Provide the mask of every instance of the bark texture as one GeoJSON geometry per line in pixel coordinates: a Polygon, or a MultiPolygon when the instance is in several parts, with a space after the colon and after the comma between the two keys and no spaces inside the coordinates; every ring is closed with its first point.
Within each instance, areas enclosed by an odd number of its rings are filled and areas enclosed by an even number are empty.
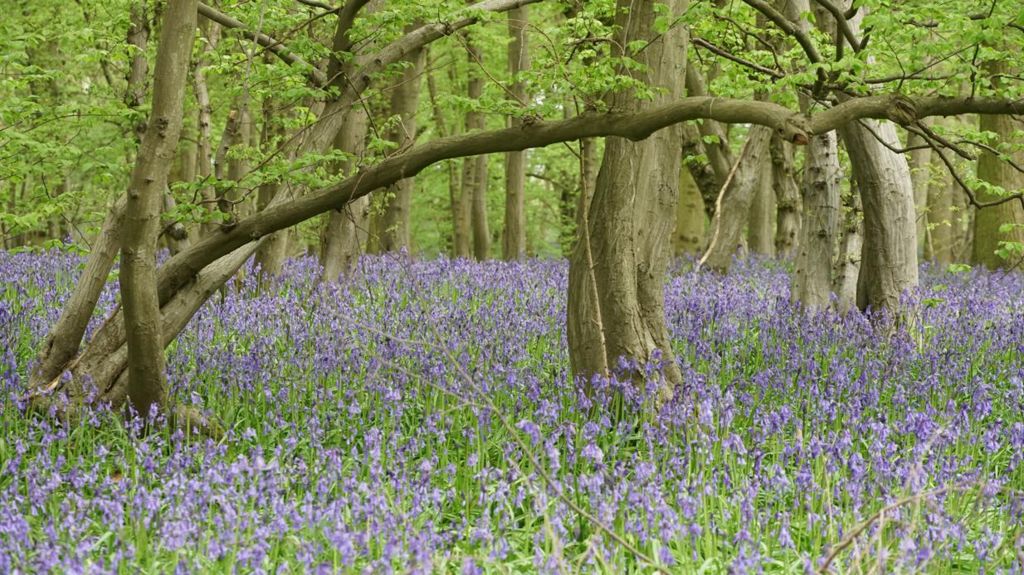
{"type": "Polygon", "coordinates": [[[157,290],[156,251],[160,228],[160,215],[169,172],[174,159],[182,124],[183,100],[196,24],[197,0],[170,0],[165,10],[154,73],[154,86],[152,110],[129,184],[121,243],[120,287],[126,333],[128,378],[127,393],[134,410],[143,415],[149,414],[153,407],[161,407],[166,404],[166,376],[164,370],[164,345],[161,335],[161,313],[157,290]]]}
{"type": "Polygon", "coordinates": [[[914,197],[909,166],[904,155],[892,151],[878,139],[896,149],[900,146],[895,127],[892,123],[866,120],[862,123],[851,123],[841,127],[839,131],[850,157],[853,175],[856,180],[863,204],[864,240],[858,284],[857,305],[862,310],[870,308],[897,310],[900,297],[905,291],[918,285],[918,265],[914,197]]]}
{"type": "Polygon", "coordinates": [[[835,267],[835,280],[834,291],[837,297],[836,305],[839,312],[843,315],[856,306],[857,287],[860,270],[861,255],[863,247],[862,220],[862,205],[859,192],[855,187],[844,199],[844,210],[842,218],[842,234],[835,267]]]}
{"type": "MultiPolygon", "coordinates": [[[[487,155],[464,158],[462,178],[462,196],[469,200],[472,229],[473,256],[478,260],[486,260],[490,254],[490,236],[487,213],[488,168],[487,155]]],[[[466,44],[469,67],[467,89],[467,96],[473,102],[479,101],[483,93],[484,81],[482,70],[482,52],[477,44],[467,35],[466,44]]],[[[485,129],[485,119],[482,111],[472,110],[466,114],[466,132],[485,129]]]]}
{"type": "Polygon", "coordinates": [[[907,147],[911,148],[909,161],[915,208],[915,223],[917,232],[918,248],[919,253],[923,253],[927,234],[927,218],[929,183],[931,174],[931,161],[932,149],[927,145],[922,137],[914,133],[910,133],[907,139],[907,147]]]}
{"type": "Polygon", "coordinates": [[[702,254],[705,247],[705,234],[706,222],[704,202],[697,184],[689,170],[684,168],[680,172],[679,193],[674,240],[675,253],[679,255],[684,254],[702,254]]]}
{"type": "Polygon", "coordinates": [[[962,194],[945,165],[937,156],[933,156],[931,163],[936,176],[930,183],[927,201],[925,255],[926,259],[941,265],[947,265],[953,262],[954,250],[954,231],[953,196],[958,193],[962,194]]]}
{"type": "MultiPolygon", "coordinates": [[[[327,222],[321,236],[321,247],[320,262],[323,267],[323,278],[328,281],[336,280],[343,274],[349,271],[360,254],[366,238],[369,203],[369,196],[350,202],[340,210],[333,210],[328,213],[327,222]]],[[[368,125],[368,117],[365,110],[353,108],[335,143],[337,149],[345,152],[351,157],[338,166],[340,172],[346,176],[352,173],[365,150],[365,143],[368,125]]]]}
{"type": "MultiPolygon", "coordinates": [[[[977,210],[973,224],[973,242],[970,261],[991,269],[1017,265],[1019,257],[1008,260],[997,254],[1003,242],[1024,242],[1024,208],[1017,200],[977,210]],[[1012,228],[1005,232],[999,230],[1004,225],[1012,228]]],[[[1002,189],[1007,193],[1016,193],[1024,189],[1024,175],[989,151],[983,151],[979,157],[977,165],[978,178],[1002,189]]],[[[1024,123],[1009,116],[994,115],[981,117],[979,129],[997,134],[999,147],[1021,143],[1014,140],[1015,131],[1024,130],[1024,123]]],[[[998,194],[988,191],[977,193],[979,201],[991,201],[1001,198],[998,194]]],[[[1012,159],[1019,165],[1024,164],[1024,153],[1017,152],[1012,154],[1012,159]]]]}
{"type": "MultiPolygon", "coordinates": [[[[657,132],[646,140],[635,142],[613,137],[607,138],[603,160],[588,209],[581,210],[581,236],[570,262],[568,318],[568,334],[573,375],[588,379],[618,366],[619,357],[645,364],[660,349],[666,381],[659,389],[661,399],[667,399],[681,380],[664,319],[664,282],[678,194],[682,136],[679,125],[657,132]]],[[[646,65],[646,71],[628,71],[649,85],[665,88],[652,102],[641,102],[629,93],[616,93],[609,98],[612,109],[639,109],[681,97],[688,39],[685,29],[678,25],[661,36],[651,36],[655,14],[651,4],[619,0],[615,22],[620,26],[615,45],[621,48],[636,40],[649,40],[643,51],[631,55],[646,65]]],[[[686,1],[668,2],[670,14],[677,15],[685,11],[686,1]]],[[[643,373],[631,372],[635,384],[643,384],[643,373]]]]}
{"type": "MultiPolygon", "coordinates": [[[[526,254],[525,205],[526,151],[508,152],[505,157],[505,220],[502,251],[503,258],[507,260],[516,260],[524,258],[526,254]]],[[[508,48],[509,71],[512,82],[510,90],[511,94],[521,106],[527,106],[528,96],[525,84],[519,76],[524,70],[528,70],[530,65],[526,30],[529,23],[527,6],[507,12],[510,41],[508,48]]],[[[510,126],[522,126],[522,119],[513,117],[510,121],[510,126]]]]}
{"type": "MultiPolygon", "coordinates": [[[[469,222],[468,203],[463,202],[459,165],[455,160],[449,160],[445,162],[448,176],[449,200],[452,224],[451,249],[451,256],[467,258],[471,256],[469,222]]],[[[427,81],[428,91],[435,128],[441,138],[449,137],[450,133],[443,109],[440,104],[435,78],[432,72],[434,67],[428,51],[427,60],[427,81]]],[[[452,74],[455,67],[449,67],[452,74]]],[[[453,83],[455,78],[450,78],[453,83]]]]}
{"type": "Polygon", "coordinates": [[[776,197],[777,218],[775,236],[775,246],[776,256],[782,259],[793,259],[796,255],[800,226],[800,191],[794,178],[793,155],[792,144],[774,134],[770,146],[773,186],[776,197]]]}
{"type": "Polygon", "coordinates": [[[768,146],[773,132],[764,126],[753,126],[750,131],[739,158],[735,163],[721,190],[716,206],[709,247],[700,262],[701,266],[723,273],[727,272],[742,239],[750,208],[760,180],[763,166],[769,154],[768,146]]]}
{"type": "Polygon", "coordinates": [[[759,176],[748,217],[747,243],[751,252],[772,257],[774,253],[775,195],[773,185],[773,165],[770,157],[766,155],[762,158],[759,176]]]}
{"type": "Polygon", "coordinates": [[[809,310],[822,310],[830,306],[833,268],[833,253],[839,214],[841,169],[839,164],[837,136],[834,131],[811,138],[806,151],[802,190],[803,206],[798,253],[791,288],[791,297],[809,310]]]}

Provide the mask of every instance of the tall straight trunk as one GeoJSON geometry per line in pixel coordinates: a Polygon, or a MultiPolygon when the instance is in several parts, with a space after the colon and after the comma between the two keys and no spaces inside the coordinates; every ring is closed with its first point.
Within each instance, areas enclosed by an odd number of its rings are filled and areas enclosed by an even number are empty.
{"type": "MultiPolygon", "coordinates": [[[[505,224],[503,236],[503,259],[514,260],[525,258],[526,252],[525,206],[526,152],[508,152],[505,157],[505,224]]],[[[528,96],[525,84],[519,76],[524,70],[528,70],[530,65],[526,31],[528,24],[528,7],[522,7],[508,11],[507,15],[510,40],[508,47],[509,72],[512,79],[511,94],[522,106],[527,104],[528,96]]],[[[522,126],[522,119],[513,117],[509,120],[510,126],[522,126]]]]}
{"type": "Polygon", "coordinates": [[[909,133],[907,140],[907,147],[912,149],[909,154],[909,161],[915,208],[915,217],[918,246],[918,253],[923,255],[927,234],[927,216],[929,183],[931,175],[931,163],[932,149],[925,142],[923,138],[915,133],[909,133]]]}
{"type": "Polygon", "coordinates": [[[161,334],[162,317],[157,289],[156,250],[160,228],[160,214],[168,176],[174,157],[182,124],[183,100],[196,24],[197,0],[169,0],[164,14],[155,67],[152,111],[139,151],[129,185],[121,242],[121,269],[119,275],[126,336],[128,377],[127,396],[137,413],[148,415],[153,407],[165,405],[167,395],[164,367],[164,346],[161,334]]]}
{"type": "MultiPolygon", "coordinates": [[[[324,269],[323,278],[328,281],[335,280],[348,271],[361,253],[363,244],[366,239],[366,229],[369,206],[369,196],[364,196],[341,209],[329,212],[326,225],[321,236],[321,247],[320,262],[324,269]]],[[[353,172],[365,150],[365,144],[368,125],[368,115],[363,108],[352,108],[335,142],[335,148],[346,153],[350,157],[338,165],[338,172],[346,177],[353,172]]]]}
{"type": "Polygon", "coordinates": [[[927,217],[925,258],[941,265],[947,265],[953,262],[954,250],[954,215],[952,209],[952,202],[954,194],[961,193],[945,165],[937,155],[932,156],[931,165],[937,177],[930,182],[927,201],[927,217]]]}
{"type": "Polygon", "coordinates": [[[838,130],[849,154],[853,175],[856,180],[863,204],[864,239],[857,293],[857,305],[861,310],[869,308],[897,310],[901,294],[918,285],[918,265],[914,197],[909,166],[904,155],[896,153],[880,142],[879,138],[894,149],[900,146],[895,127],[892,123],[865,120],[861,123],[850,123],[838,130]]]}
{"type": "MultiPolygon", "coordinates": [[[[203,18],[200,28],[205,39],[202,50],[192,66],[193,86],[198,108],[198,139],[196,151],[197,156],[196,163],[198,176],[205,184],[201,186],[199,196],[205,209],[212,210],[215,205],[215,193],[213,187],[207,183],[214,175],[212,140],[212,107],[205,75],[205,69],[209,57],[214,51],[219,39],[219,25],[203,18]]],[[[201,227],[201,235],[208,235],[216,229],[216,225],[211,222],[204,222],[201,227]]]]}
{"type": "Polygon", "coordinates": [[[710,244],[700,263],[702,267],[706,267],[723,273],[728,271],[735,253],[741,242],[743,232],[762,171],[763,162],[767,159],[769,152],[768,147],[772,134],[772,130],[763,126],[752,126],[739,158],[735,163],[723,186],[716,204],[715,215],[713,220],[710,244]]]}
{"type": "MultiPolygon", "coordinates": [[[[287,255],[288,243],[288,233],[286,229],[269,235],[261,244],[256,253],[255,259],[261,278],[275,277],[279,274],[287,255]]],[[[282,124],[275,119],[274,114],[275,100],[268,98],[263,102],[262,118],[261,145],[265,154],[274,146],[280,146],[285,136],[285,130],[282,124]]],[[[257,211],[261,211],[268,207],[274,200],[284,184],[278,180],[271,180],[261,184],[257,191],[256,205],[257,211]]],[[[290,150],[285,152],[291,157],[290,150]]]]}
{"type": "Polygon", "coordinates": [[[776,133],[772,138],[770,149],[774,193],[776,194],[776,206],[777,214],[775,238],[775,248],[776,256],[782,259],[793,259],[796,255],[797,243],[800,227],[800,192],[793,175],[793,152],[792,145],[776,133]]]}
{"type": "Polygon", "coordinates": [[[132,52],[127,75],[127,89],[125,95],[125,102],[128,108],[138,113],[132,124],[132,128],[136,141],[140,141],[146,128],[146,122],[145,115],[140,112],[144,105],[148,91],[148,82],[149,74],[147,52],[149,37],[151,32],[147,4],[147,0],[140,0],[133,3],[130,9],[129,26],[127,37],[127,43],[132,52]]]}
{"type": "MultiPolygon", "coordinates": [[[[405,60],[409,65],[404,68],[398,79],[398,84],[392,88],[390,106],[392,115],[399,118],[389,138],[401,149],[408,147],[414,142],[417,128],[416,115],[419,101],[420,81],[423,72],[424,56],[422,50],[417,50],[407,56],[405,60]]],[[[385,213],[383,219],[383,229],[379,240],[381,250],[388,252],[409,249],[411,236],[411,198],[415,183],[414,178],[406,178],[387,188],[385,213]]]]}
{"type": "Polygon", "coordinates": [[[859,192],[854,185],[850,192],[844,199],[844,212],[842,218],[842,234],[835,267],[835,284],[833,289],[837,297],[837,310],[844,315],[856,305],[857,286],[860,270],[861,253],[863,248],[862,219],[862,205],[859,192]]]}
{"type": "MultiPolygon", "coordinates": [[[[462,202],[462,192],[460,178],[459,164],[454,160],[447,160],[445,164],[447,169],[450,207],[452,222],[451,253],[452,257],[462,257],[467,258],[471,255],[470,244],[469,213],[462,208],[469,205],[462,202]]],[[[432,71],[434,67],[429,50],[427,56],[426,77],[431,108],[435,126],[439,137],[446,137],[450,135],[444,113],[439,101],[435,77],[432,71]]]]}
{"type": "Polygon", "coordinates": [[[674,239],[675,254],[701,254],[705,246],[705,214],[704,201],[697,184],[689,170],[683,167],[680,171],[679,194],[674,239]]]}
{"type": "MultiPolygon", "coordinates": [[[[469,199],[472,228],[473,256],[478,260],[488,259],[490,251],[490,235],[487,216],[488,166],[486,155],[464,158],[462,182],[464,197],[469,199]]],[[[482,64],[482,51],[472,38],[467,33],[466,40],[467,56],[469,65],[467,95],[471,101],[478,102],[483,93],[484,81],[480,68],[482,64]]],[[[466,131],[481,130],[485,127],[485,118],[480,111],[469,111],[466,116],[466,131]]]]}
{"type": "MultiPolygon", "coordinates": [[[[1024,208],[1017,200],[977,210],[973,225],[973,242],[970,261],[990,269],[1018,265],[1017,257],[1009,261],[997,254],[1004,242],[1024,242],[1024,208]],[[1004,232],[999,229],[1004,226],[1010,229],[1004,232]]],[[[1009,193],[1016,193],[1024,189],[1024,176],[1008,163],[1000,159],[997,155],[985,150],[980,155],[977,164],[977,174],[978,178],[1009,193]]],[[[1024,163],[1024,153],[1010,151],[1007,147],[1012,144],[1021,144],[1021,139],[1014,133],[1024,129],[1024,123],[1010,116],[996,115],[982,115],[980,121],[979,130],[995,133],[998,139],[995,145],[1014,159],[1019,164],[1024,163]]],[[[986,189],[978,192],[977,196],[980,201],[991,201],[1001,198],[999,194],[986,189]]],[[[1006,67],[1001,65],[994,68],[995,72],[1006,73],[1006,67]]]]}
{"type": "Polygon", "coordinates": [[[748,217],[748,244],[750,252],[770,256],[774,256],[774,238],[775,194],[773,186],[773,164],[769,155],[765,155],[761,162],[760,172],[748,217]]]}
{"type": "Polygon", "coordinates": [[[231,187],[225,186],[220,187],[216,195],[218,208],[225,222],[229,223],[244,216],[244,211],[240,204],[244,198],[244,193],[239,184],[248,172],[248,163],[239,156],[239,149],[247,148],[251,142],[252,123],[246,100],[241,98],[230,111],[216,154],[215,175],[218,180],[228,182],[231,187]]]}
{"type": "MultiPolygon", "coordinates": [[[[675,360],[664,318],[664,280],[669,257],[680,175],[682,134],[680,125],[658,131],[643,141],[636,142],[609,136],[589,209],[580,209],[580,238],[570,260],[568,317],[567,321],[571,363],[574,375],[587,379],[596,374],[607,374],[622,357],[642,364],[654,360],[659,349],[666,379],[659,389],[659,399],[667,399],[681,382],[681,374],[675,360]]],[[[616,15],[619,30],[614,44],[617,55],[635,40],[647,40],[641,52],[628,54],[647,66],[642,70],[623,71],[652,86],[664,88],[652,101],[638,101],[632,94],[620,92],[610,96],[611,109],[637,110],[682,97],[688,38],[684,27],[678,25],[661,35],[653,35],[654,4],[619,0],[616,15]]],[[[675,0],[668,3],[669,14],[676,16],[686,11],[686,0],[675,0]]],[[[642,370],[630,371],[635,385],[645,384],[642,370]]]]}
{"type": "Polygon", "coordinates": [[[806,150],[802,191],[802,217],[795,270],[791,285],[791,298],[810,310],[821,310],[830,306],[833,266],[833,252],[840,205],[840,179],[842,174],[839,162],[837,137],[834,132],[811,137],[806,150]]]}

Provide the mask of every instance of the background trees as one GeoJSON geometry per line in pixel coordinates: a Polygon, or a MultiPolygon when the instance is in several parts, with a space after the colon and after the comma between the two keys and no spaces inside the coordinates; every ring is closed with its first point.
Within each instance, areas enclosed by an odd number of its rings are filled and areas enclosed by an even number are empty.
{"type": "Polygon", "coordinates": [[[749,249],[795,259],[793,297],[812,309],[854,300],[862,307],[897,309],[903,291],[916,285],[919,256],[951,262],[967,253],[986,265],[1015,266],[1020,257],[1016,154],[1020,146],[1012,117],[1020,112],[1020,16],[1007,6],[944,2],[893,7],[864,2],[852,7],[833,2],[637,3],[492,0],[414,5],[354,1],[338,6],[296,2],[198,4],[198,42],[173,41],[168,6],[112,1],[89,7],[41,3],[40,14],[68,14],[61,24],[33,34],[36,12],[6,21],[1,143],[9,150],[0,176],[9,198],[1,218],[7,247],[31,246],[73,234],[91,255],[79,286],[43,350],[32,384],[40,390],[66,389],[61,373],[71,369],[73,384],[118,404],[125,396],[139,301],[108,319],[79,353],[79,344],[119,247],[153,263],[154,232],[176,253],[155,271],[123,266],[121,280],[130,286],[143,275],[154,283],[161,325],[147,341],[171,342],[191,314],[255,251],[264,274],[275,274],[288,256],[317,251],[332,282],[366,249],[408,249],[412,254],[493,257],[552,256],[572,250],[570,340],[578,375],[607,372],[622,355],[643,364],[662,352],[669,381],[678,383],[659,300],[673,229],[687,222],[679,250],[703,251],[702,264],[722,271],[749,249]],[[134,136],[160,103],[159,82],[146,83],[148,62],[160,62],[157,46],[191,57],[190,75],[172,77],[184,95],[182,120],[167,114],[163,134],[185,133],[173,153],[136,146],[134,136]],[[156,190],[124,221],[119,189],[136,190],[131,167],[160,156],[152,174],[135,176],[156,190]],[[952,237],[970,229],[970,250],[954,250],[952,237]],[[157,193],[163,213],[160,226],[151,218],[157,193]],[[163,185],[173,165],[180,166],[171,186],[163,185]],[[100,22],[90,9],[119,15],[100,22]],[[964,120],[925,122],[936,115],[964,120]],[[945,172],[959,189],[941,185],[945,172]],[[680,183],[687,199],[677,210],[680,183]]]}

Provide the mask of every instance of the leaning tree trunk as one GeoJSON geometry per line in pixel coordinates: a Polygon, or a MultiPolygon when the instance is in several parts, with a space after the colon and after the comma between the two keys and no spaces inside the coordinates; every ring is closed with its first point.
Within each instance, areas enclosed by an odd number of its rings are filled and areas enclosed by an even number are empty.
{"type": "Polygon", "coordinates": [[[164,370],[164,345],[161,335],[161,314],[157,289],[156,252],[160,229],[160,214],[169,172],[173,162],[182,125],[183,100],[196,24],[197,0],[170,0],[165,10],[163,26],[161,30],[155,69],[152,111],[139,151],[129,185],[121,242],[120,288],[126,332],[128,379],[127,392],[130,403],[139,414],[148,415],[153,407],[163,407],[167,401],[166,378],[164,370]]]}
{"type": "MultiPolygon", "coordinates": [[[[518,260],[526,256],[525,204],[526,152],[510,152],[505,155],[505,180],[506,186],[505,209],[505,223],[503,237],[503,258],[507,260],[518,260]]],[[[511,40],[508,46],[509,73],[512,79],[511,94],[521,106],[526,106],[528,97],[525,84],[519,76],[525,70],[529,68],[529,56],[526,31],[528,24],[528,10],[526,6],[509,11],[507,16],[509,33],[511,40]]],[[[510,118],[510,126],[522,126],[521,118],[510,118]]]]}
{"type": "Polygon", "coordinates": [[[742,239],[742,235],[762,171],[762,166],[768,154],[768,147],[772,134],[772,130],[763,126],[752,126],[742,151],[725,182],[717,200],[709,247],[700,262],[701,266],[723,273],[727,272],[742,239]]]}
{"type": "Polygon", "coordinates": [[[795,271],[791,283],[791,298],[809,310],[823,310],[830,305],[832,285],[834,243],[839,214],[841,169],[839,163],[837,137],[834,131],[810,138],[805,155],[802,191],[802,214],[795,271]]]}
{"type": "MultiPolygon", "coordinates": [[[[340,209],[329,212],[326,225],[321,236],[321,247],[320,262],[323,267],[323,280],[334,281],[351,269],[360,254],[367,235],[366,230],[369,206],[369,196],[364,196],[340,209]]],[[[358,158],[364,153],[366,136],[368,128],[368,115],[363,108],[352,108],[335,142],[335,147],[347,154],[348,158],[339,165],[339,173],[345,177],[351,175],[358,164],[358,158]]]]}
{"type": "Polygon", "coordinates": [[[864,225],[864,240],[858,284],[857,305],[862,310],[870,308],[897,310],[900,298],[904,292],[918,285],[918,265],[914,198],[909,166],[904,155],[891,151],[900,147],[895,127],[892,123],[865,120],[861,123],[852,123],[838,129],[850,157],[853,175],[856,180],[862,198],[864,225]]]}
{"type": "Polygon", "coordinates": [[[775,246],[776,256],[782,259],[792,259],[796,256],[797,243],[800,227],[800,193],[793,174],[793,152],[792,145],[776,133],[772,138],[770,149],[772,166],[773,186],[776,197],[777,216],[775,238],[775,246]]]}
{"type": "MultiPolygon", "coordinates": [[[[993,269],[1008,265],[1017,265],[1017,261],[1007,261],[997,253],[1005,242],[1024,242],[1024,209],[1019,201],[1010,201],[994,206],[981,208],[976,213],[973,225],[973,242],[971,256],[971,262],[993,269]],[[1006,226],[1006,232],[999,229],[1006,226]]],[[[977,165],[978,178],[1008,193],[1019,193],[1024,187],[1024,175],[1007,162],[1000,160],[997,155],[985,150],[979,157],[977,165]]],[[[998,140],[996,144],[1005,153],[1011,153],[1006,148],[1009,144],[1020,143],[1020,139],[1014,142],[1015,132],[1024,129],[1024,123],[1010,116],[996,115],[982,115],[979,129],[997,134],[998,140]]],[[[1002,197],[999,193],[987,190],[977,193],[978,200],[983,202],[996,200],[1002,197]]],[[[1018,152],[1010,154],[1018,165],[1024,163],[1024,153],[1018,152]]]]}
{"type": "MultiPolygon", "coordinates": [[[[666,382],[659,389],[660,399],[670,398],[674,386],[681,384],[681,374],[675,361],[664,317],[664,279],[669,258],[681,163],[681,128],[673,125],[638,143],[609,136],[589,209],[581,210],[580,237],[570,261],[568,319],[570,358],[574,375],[588,380],[595,374],[606,375],[623,358],[643,364],[653,360],[660,349],[666,382]]],[[[646,71],[627,71],[648,85],[664,88],[651,102],[640,102],[630,93],[616,93],[610,97],[612,109],[640,109],[682,97],[684,90],[682,80],[686,64],[687,32],[679,25],[662,35],[651,37],[655,15],[652,4],[618,0],[616,22],[621,25],[615,45],[619,50],[637,40],[649,40],[643,51],[629,55],[646,65],[646,71]]],[[[669,12],[676,16],[685,10],[686,0],[669,1],[669,12]]],[[[635,384],[643,384],[643,371],[631,371],[635,384]]]]}

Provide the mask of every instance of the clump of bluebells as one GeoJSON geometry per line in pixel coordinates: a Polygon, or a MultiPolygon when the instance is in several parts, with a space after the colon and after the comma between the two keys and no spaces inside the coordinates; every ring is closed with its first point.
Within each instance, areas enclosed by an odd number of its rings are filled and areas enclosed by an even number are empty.
{"type": "MultiPolygon", "coordinates": [[[[252,269],[209,302],[169,350],[168,370],[175,397],[219,417],[230,430],[222,442],[199,440],[172,430],[142,435],[109,414],[97,413],[70,428],[24,413],[18,399],[35,350],[68,294],[82,261],[72,255],[0,255],[0,572],[623,573],[815,573],[916,572],[1024,573],[1024,280],[1020,275],[973,272],[953,275],[926,267],[912,320],[898,327],[860,315],[806,315],[789,303],[785,270],[758,262],[741,263],[726,278],[680,266],[666,287],[666,311],[685,385],[661,411],[651,409],[659,365],[620,365],[623,374],[643,373],[648,385],[637,389],[626,376],[581,384],[569,378],[564,325],[566,270],[564,262],[481,263],[364,257],[351,277],[339,283],[319,284],[315,261],[295,260],[280,280],[260,286],[252,269]]],[[[111,288],[101,305],[111,310],[117,297],[111,288]]]]}

